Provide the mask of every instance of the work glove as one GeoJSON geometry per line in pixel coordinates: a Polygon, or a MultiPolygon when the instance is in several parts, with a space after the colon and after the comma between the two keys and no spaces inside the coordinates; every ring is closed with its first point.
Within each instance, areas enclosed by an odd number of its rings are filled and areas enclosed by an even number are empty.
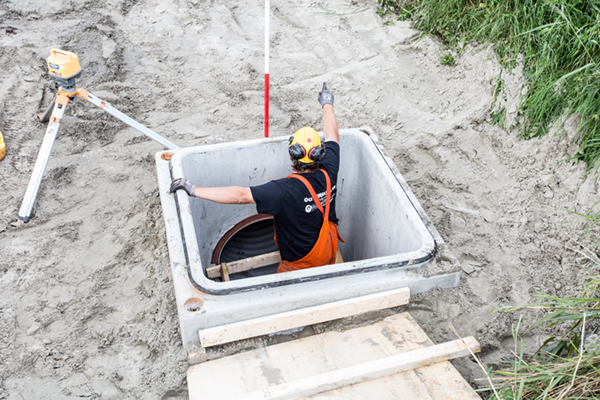
{"type": "Polygon", "coordinates": [[[332,93],[328,90],[326,82],[323,82],[323,87],[321,92],[319,92],[318,99],[318,100],[322,107],[326,104],[330,104],[333,106],[334,97],[332,93]]]}
{"type": "Polygon", "coordinates": [[[192,184],[191,183],[190,181],[185,178],[178,178],[173,181],[170,187],[170,193],[173,193],[180,189],[184,189],[187,193],[190,196],[195,197],[195,194],[194,194],[196,186],[192,184]]]}

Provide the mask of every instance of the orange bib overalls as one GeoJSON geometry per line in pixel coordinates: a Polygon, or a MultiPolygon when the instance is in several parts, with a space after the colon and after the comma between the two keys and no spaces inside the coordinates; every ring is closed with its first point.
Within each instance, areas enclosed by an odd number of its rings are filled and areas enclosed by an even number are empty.
{"type": "Polygon", "coordinates": [[[306,256],[299,260],[295,261],[291,261],[281,260],[276,273],[286,272],[332,264],[336,262],[336,255],[338,248],[338,240],[339,236],[337,226],[334,222],[329,221],[329,215],[331,195],[331,182],[327,173],[324,169],[320,169],[324,174],[327,182],[326,197],[326,205],[324,210],[311,184],[303,176],[293,174],[288,176],[288,178],[296,178],[303,182],[309,191],[318,209],[323,215],[323,224],[320,231],[318,239],[312,250],[306,256]]]}

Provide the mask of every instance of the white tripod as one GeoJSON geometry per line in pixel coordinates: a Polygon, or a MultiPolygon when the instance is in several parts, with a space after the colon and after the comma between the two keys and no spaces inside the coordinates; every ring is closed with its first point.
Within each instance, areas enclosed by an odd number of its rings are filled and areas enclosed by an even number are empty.
{"type": "Polygon", "coordinates": [[[116,109],[106,102],[93,95],[83,88],[78,88],[74,77],[67,80],[61,80],[54,78],[60,85],[54,105],[50,105],[44,114],[40,115],[40,122],[49,122],[34,168],[33,172],[26,191],[21,207],[18,214],[18,220],[12,223],[13,226],[18,226],[29,221],[33,207],[42,179],[44,173],[48,163],[53,145],[60,127],[61,120],[70,101],[76,95],[90,102],[95,105],[169,149],[180,149],[178,146],[139,123],[116,109]]]}

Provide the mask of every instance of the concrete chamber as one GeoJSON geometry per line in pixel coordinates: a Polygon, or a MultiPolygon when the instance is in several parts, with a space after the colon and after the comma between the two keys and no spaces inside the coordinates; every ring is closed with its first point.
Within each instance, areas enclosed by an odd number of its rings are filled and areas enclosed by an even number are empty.
{"type": "Polygon", "coordinates": [[[257,215],[255,205],[224,205],[189,197],[182,190],[172,195],[168,192],[171,179],[184,176],[199,186],[253,186],[286,176],[292,171],[287,151],[288,137],[281,137],[196,147],[158,153],[156,159],[159,185],[183,342],[198,341],[197,330],[406,286],[415,294],[436,287],[455,287],[458,283],[460,268],[392,162],[383,152],[370,128],[340,130],[341,158],[336,212],[340,220],[339,230],[346,243],[339,243],[344,263],[275,275],[273,266],[235,276],[228,282],[208,279],[205,268],[217,263],[260,254],[276,250],[272,237],[272,222],[268,216],[257,215]]]}

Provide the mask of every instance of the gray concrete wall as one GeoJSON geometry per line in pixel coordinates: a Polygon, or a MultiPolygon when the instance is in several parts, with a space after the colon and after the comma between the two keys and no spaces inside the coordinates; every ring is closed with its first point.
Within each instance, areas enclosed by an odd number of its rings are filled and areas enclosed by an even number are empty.
{"type": "MultiPolygon", "coordinates": [[[[339,245],[345,262],[395,255],[401,258],[403,253],[415,252],[424,245],[424,235],[429,235],[417,213],[396,181],[394,175],[383,161],[372,141],[361,131],[343,131],[340,139],[341,155],[340,172],[338,176],[338,195],[336,211],[340,221],[340,233],[346,242],[339,245]]],[[[221,146],[217,148],[190,149],[174,158],[172,162],[180,164],[183,175],[199,186],[254,186],[287,176],[292,171],[287,149],[287,138],[280,138],[271,141],[239,143],[235,146],[221,146]]],[[[255,205],[223,205],[195,198],[189,199],[201,261],[204,267],[209,266],[214,247],[223,234],[240,221],[256,213],[255,205]]]]}

